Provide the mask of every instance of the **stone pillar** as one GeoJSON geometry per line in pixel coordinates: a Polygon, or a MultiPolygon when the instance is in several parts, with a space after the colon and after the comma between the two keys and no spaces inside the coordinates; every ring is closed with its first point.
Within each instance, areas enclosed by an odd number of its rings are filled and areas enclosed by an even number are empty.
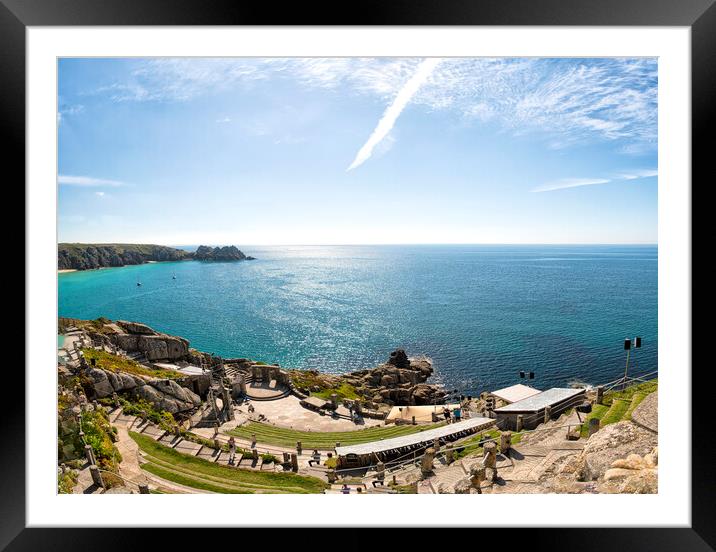
{"type": "Polygon", "coordinates": [[[218,451],[221,449],[221,444],[219,439],[218,438],[214,438],[213,442],[214,444],[214,449],[218,451]]]}
{"type": "Polygon", "coordinates": [[[501,432],[500,437],[500,450],[503,455],[508,456],[510,452],[511,446],[512,433],[509,431],[504,431],[506,432],[501,432]]]}
{"type": "Polygon", "coordinates": [[[551,420],[551,408],[550,406],[546,406],[544,412],[544,422],[545,424],[551,420]]]}
{"type": "Polygon", "coordinates": [[[335,394],[331,394],[330,399],[333,407],[335,410],[338,406],[338,398],[337,394],[333,393],[335,394]]]}
{"type": "Polygon", "coordinates": [[[149,488],[147,484],[140,484],[138,485],[140,494],[150,494],[149,488]]]}
{"type": "Polygon", "coordinates": [[[597,386],[596,389],[596,398],[595,400],[596,404],[601,404],[603,399],[604,390],[603,386],[597,386]]]}
{"type": "Polygon", "coordinates": [[[91,465],[89,468],[92,479],[94,484],[102,488],[105,488],[105,485],[101,476],[99,469],[96,465],[91,465]]]}
{"type": "Polygon", "coordinates": [[[471,466],[470,471],[470,479],[472,486],[476,489],[478,494],[482,494],[481,486],[483,481],[486,479],[486,470],[484,466],[479,463],[476,463],[471,466]]]}
{"type": "Polygon", "coordinates": [[[84,448],[85,457],[90,465],[95,465],[96,461],[94,453],[91,446],[89,445],[85,445],[84,448]]]}
{"type": "Polygon", "coordinates": [[[436,413],[437,412],[433,412],[435,411],[431,412],[431,421],[434,423],[438,422],[438,417],[436,413]]]}
{"type": "Polygon", "coordinates": [[[524,416],[520,414],[521,415],[517,415],[516,426],[516,431],[518,432],[522,431],[524,424],[524,416]]]}
{"type": "Polygon", "coordinates": [[[298,455],[302,454],[302,445],[301,441],[297,441],[296,444],[296,450],[298,455]]]}
{"type": "Polygon", "coordinates": [[[588,436],[590,437],[597,432],[600,428],[600,422],[599,418],[590,418],[588,422],[588,436]]]}
{"type": "Polygon", "coordinates": [[[353,408],[355,413],[359,415],[362,415],[362,408],[361,404],[359,400],[355,400],[353,403],[353,408]]]}
{"type": "Polygon", "coordinates": [[[291,456],[291,460],[292,470],[295,472],[297,472],[299,468],[298,463],[298,455],[292,452],[291,456]]]}
{"type": "Polygon", "coordinates": [[[440,442],[439,438],[434,438],[433,441],[433,447],[436,453],[440,451],[440,442]]]}
{"type": "Polygon", "coordinates": [[[257,441],[256,435],[254,434],[252,434],[251,437],[251,448],[255,448],[257,441]]]}
{"type": "Polygon", "coordinates": [[[446,460],[448,465],[452,464],[454,461],[454,450],[452,449],[448,449],[445,454],[446,454],[446,460]]]}
{"type": "Polygon", "coordinates": [[[382,482],[384,481],[385,477],[385,465],[382,461],[377,463],[376,468],[376,480],[382,482]]]}
{"type": "Polygon", "coordinates": [[[484,453],[483,462],[485,467],[494,469],[496,466],[496,453],[497,447],[495,443],[490,441],[483,445],[483,449],[484,453]]]}
{"type": "Polygon", "coordinates": [[[425,452],[421,462],[421,472],[423,477],[427,477],[432,473],[433,469],[433,462],[436,450],[432,448],[428,448],[425,452]]]}

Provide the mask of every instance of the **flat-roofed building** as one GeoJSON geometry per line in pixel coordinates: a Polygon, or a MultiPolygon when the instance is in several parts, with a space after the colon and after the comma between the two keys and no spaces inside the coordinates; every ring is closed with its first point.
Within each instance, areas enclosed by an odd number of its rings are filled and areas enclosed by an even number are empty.
{"type": "Polygon", "coordinates": [[[435,428],[397,437],[366,443],[336,447],[339,468],[356,468],[372,465],[379,461],[385,462],[399,458],[409,459],[411,454],[419,456],[425,448],[432,446],[436,438],[442,444],[460,439],[494,426],[495,421],[489,418],[475,417],[450,424],[446,424],[435,428]]]}
{"type": "Polygon", "coordinates": [[[495,413],[497,425],[501,430],[516,430],[518,417],[522,415],[522,425],[524,429],[532,429],[544,422],[545,408],[550,407],[552,416],[558,415],[569,408],[574,407],[582,403],[585,398],[585,388],[552,388],[521,400],[496,409],[495,413]]]}
{"type": "Polygon", "coordinates": [[[509,404],[517,402],[542,392],[541,390],[522,384],[518,384],[497,390],[489,393],[504,404],[509,404]]]}

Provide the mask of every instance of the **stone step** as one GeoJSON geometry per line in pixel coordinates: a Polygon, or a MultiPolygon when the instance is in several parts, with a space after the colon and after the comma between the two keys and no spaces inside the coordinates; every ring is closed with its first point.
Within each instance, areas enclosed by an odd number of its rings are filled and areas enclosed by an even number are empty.
{"type": "Polygon", "coordinates": [[[200,450],[198,450],[195,456],[202,459],[212,462],[215,462],[219,454],[215,449],[206,446],[202,446],[200,450]]]}
{"type": "Polygon", "coordinates": [[[149,423],[148,423],[142,428],[141,433],[152,437],[155,441],[159,441],[163,437],[166,432],[160,428],[149,423]]]}
{"type": "Polygon", "coordinates": [[[174,445],[175,450],[182,453],[192,455],[196,455],[202,447],[202,445],[185,439],[182,439],[174,445]]]}

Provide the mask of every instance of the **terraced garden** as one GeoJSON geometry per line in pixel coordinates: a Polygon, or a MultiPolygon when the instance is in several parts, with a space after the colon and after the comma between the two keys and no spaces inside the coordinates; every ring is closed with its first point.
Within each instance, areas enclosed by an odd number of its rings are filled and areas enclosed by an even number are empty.
{"type": "Polygon", "coordinates": [[[599,418],[601,427],[624,420],[630,420],[633,411],[647,395],[658,390],[658,379],[631,386],[623,390],[606,392],[601,403],[593,405],[592,411],[586,418],[581,430],[582,437],[588,436],[588,420],[592,418],[599,418]]]}
{"type": "Polygon", "coordinates": [[[343,446],[363,443],[411,434],[441,426],[443,423],[420,426],[407,425],[380,427],[373,427],[360,430],[337,432],[320,432],[302,431],[278,427],[268,424],[256,422],[249,422],[228,432],[231,435],[246,439],[251,439],[252,435],[256,435],[257,442],[267,444],[289,447],[295,447],[297,441],[301,441],[303,449],[317,449],[326,450],[335,448],[336,442],[340,442],[343,446]]]}
{"type": "Polygon", "coordinates": [[[147,461],[141,468],[163,479],[192,488],[209,492],[229,494],[278,493],[303,494],[320,493],[329,485],[317,478],[289,473],[261,472],[225,466],[184,454],[156,442],[151,437],[130,431],[129,435],[138,445],[147,461]]]}

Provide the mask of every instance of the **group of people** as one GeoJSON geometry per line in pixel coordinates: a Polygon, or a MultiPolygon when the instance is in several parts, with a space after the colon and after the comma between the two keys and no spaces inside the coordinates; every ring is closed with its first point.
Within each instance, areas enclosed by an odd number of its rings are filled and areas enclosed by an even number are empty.
{"type": "Polygon", "coordinates": [[[458,406],[451,410],[447,407],[443,407],[443,415],[447,423],[453,423],[461,421],[461,408],[458,406]]]}

